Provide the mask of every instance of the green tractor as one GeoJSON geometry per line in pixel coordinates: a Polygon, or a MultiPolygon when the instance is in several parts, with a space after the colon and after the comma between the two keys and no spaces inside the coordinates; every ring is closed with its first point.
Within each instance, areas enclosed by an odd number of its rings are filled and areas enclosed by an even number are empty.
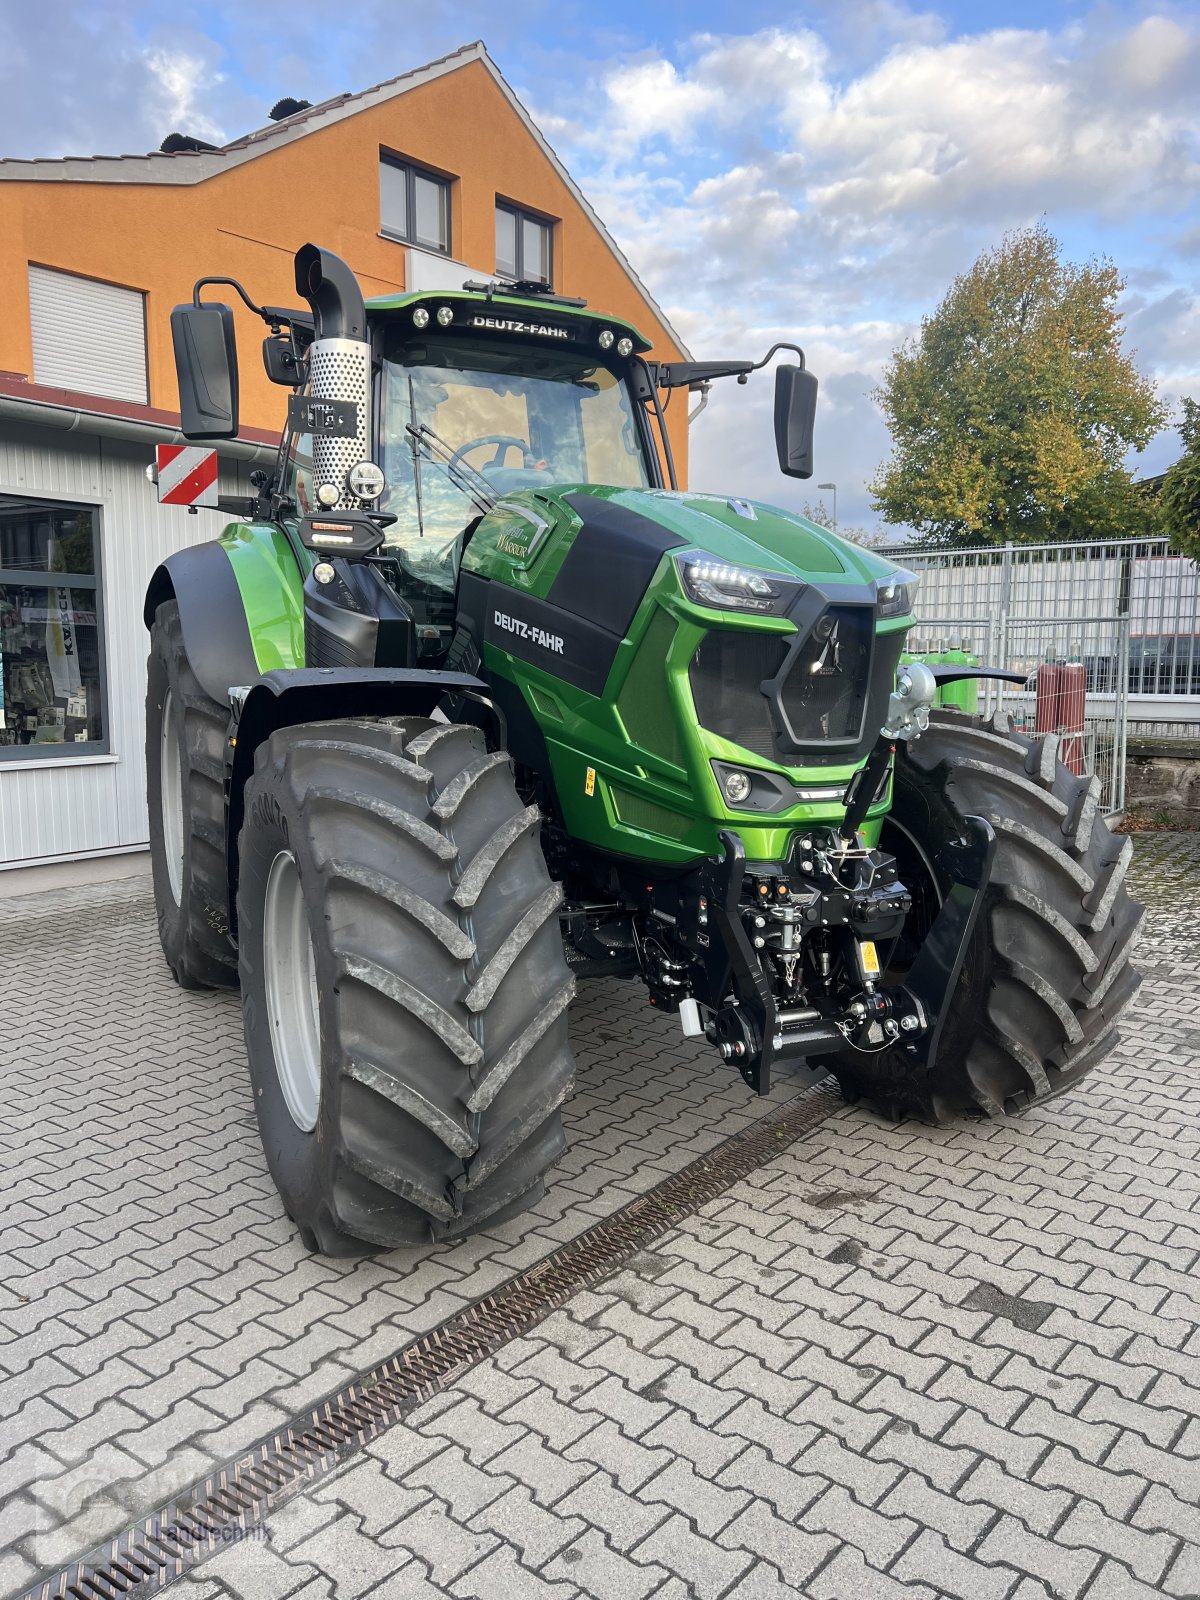
{"type": "MultiPolygon", "coordinates": [[[[1055,735],[1029,739],[999,718],[930,709],[940,688],[990,669],[900,662],[915,596],[912,575],[792,514],[747,500],[677,490],[661,394],[752,372],[764,362],[652,362],[635,327],[524,282],[364,300],[347,265],[311,244],[295,256],[302,311],[256,306],[232,280],[204,279],[172,317],[184,434],[199,441],[232,438],[239,427],[231,309],[201,299],[204,284],[227,282],[265,321],[267,375],[292,391],[276,471],[257,474],[220,539],[171,555],[149,584],[148,786],[156,907],[165,959],[183,987],[240,985],[254,1101],[266,1157],[286,1208],[310,1247],[337,1254],[463,1234],[529,1207],[565,1145],[559,1110],[573,1083],[567,1011],[578,977],[628,975],[762,1094],[777,1063],[814,1069],[894,1118],[1006,1114],[1068,1087],[1107,1053],[1138,978],[1128,961],[1141,913],[1122,887],[1131,845],[1112,836],[1097,811],[1099,786],[1059,762],[1055,735]]],[[[782,472],[810,477],[816,381],[793,345],[795,360],[776,369],[775,433],[782,472]]]]}

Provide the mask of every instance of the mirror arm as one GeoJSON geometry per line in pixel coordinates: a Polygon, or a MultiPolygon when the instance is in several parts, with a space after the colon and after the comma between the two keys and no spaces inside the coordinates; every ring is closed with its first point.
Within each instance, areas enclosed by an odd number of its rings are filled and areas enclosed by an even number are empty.
{"type": "Polygon", "coordinates": [[[797,356],[800,368],[804,370],[806,363],[804,353],[797,345],[787,342],[776,342],[758,362],[737,361],[658,363],[646,363],[657,386],[670,389],[682,386],[694,391],[720,378],[735,376],[739,384],[747,383],[749,374],[766,366],[779,351],[789,351],[797,356]]]}
{"type": "Polygon", "coordinates": [[[196,280],[193,289],[193,305],[198,308],[202,306],[201,289],[210,286],[224,286],[234,289],[248,309],[266,323],[273,333],[279,333],[285,325],[293,334],[310,343],[314,328],[314,318],[311,312],[273,306],[259,306],[253,301],[238,280],[222,276],[207,276],[196,280]]]}

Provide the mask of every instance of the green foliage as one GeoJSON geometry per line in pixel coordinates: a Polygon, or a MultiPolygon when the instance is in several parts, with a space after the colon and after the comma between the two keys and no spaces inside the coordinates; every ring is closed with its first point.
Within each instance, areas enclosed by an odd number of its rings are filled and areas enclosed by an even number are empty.
{"type": "Polygon", "coordinates": [[[1134,535],[1152,531],[1156,511],[1137,490],[1122,461],[1130,446],[1141,451],[1163,424],[1166,411],[1120,346],[1122,319],[1116,304],[1124,283],[1111,261],[1075,265],[1061,260],[1061,246],[1043,225],[1009,235],[956,280],[935,313],[923,321],[920,336],[895,350],[876,396],[892,428],[893,454],[872,485],[875,507],[888,522],[909,524],[937,546],[1009,541],[1036,542],[1134,535]]]}
{"type": "Polygon", "coordinates": [[[1161,489],[1160,503],[1165,530],[1170,538],[1173,549],[1200,561],[1200,404],[1186,396],[1182,399],[1183,417],[1178,427],[1184,443],[1184,453],[1167,472],[1161,489]]]}

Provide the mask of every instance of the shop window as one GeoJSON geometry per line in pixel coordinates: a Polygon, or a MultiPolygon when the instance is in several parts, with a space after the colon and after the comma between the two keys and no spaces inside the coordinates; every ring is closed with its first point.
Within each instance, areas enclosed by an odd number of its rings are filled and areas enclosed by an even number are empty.
{"type": "Polygon", "coordinates": [[[97,753],[108,748],[103,686],[100,600],[98,514],[95,508],[11,495],[0,495],[0,761],[97,753]]]}
{"type": "Polygon", "coordinates": [[[33,353],[34,380],[39,384],[142,404],[148,403],[145,298],[143,292],[31,264],[28,271],[33,353]]]}
{"type": "Polygon", "coordinates": [[[553,281],[553,224],[548,220],[509,203],[496,202],[496,271],[499,276],[515,280],[551,286],[553,281]]]}
{"type": "Polygon", "coordinates": [[[381,231],[388,237],[445,255],[450,255],[450,183],[448,179],[388,155],[381,155],[380,167],[381,231]]]}

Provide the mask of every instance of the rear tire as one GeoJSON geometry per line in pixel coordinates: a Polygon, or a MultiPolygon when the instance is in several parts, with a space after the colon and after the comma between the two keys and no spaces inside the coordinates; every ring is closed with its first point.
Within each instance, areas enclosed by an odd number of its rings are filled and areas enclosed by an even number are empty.
{"type": "Polygon", "coordinates": [[[146,760],[150,850],[158,927],[164,956],[177,982],[184,988],[229,987],[237,984],[237,960],[229,934],[224,791],[224,754],[229,712],[206,694],[192,670],[184,644],[177,603],[173,599],[158,606],[151,632],[146,705],[146,760]]]}
{"type": "Polygon", "coordinates": [[[255,774],[247,786],[239,860],[238,927],[245,1031],[256,1110],[267,1160],[287,1210],[309,1246],[337,1255],[464,1234],[526,1208],[542,1195],[544,1175],[566,1148],[559,1110],[574,1077],[566,1011],[573,991],[557,923],[561,889],[550,880],[540,848],[537,811],[521,804],[507,757],[488,753],[478,729],[414,719],[404,723],[352,720],[280,729],[257,753],[255,774]],[[307,927],[299,935],[290,898],[298,883],[307,927]],[[317,1085],[305,1079],[315,1039],[317,1085]]]}
{"type": "Polygon", "coordinates": [[[943,844],[962,835],[964,816],[977,815],[989,821],[998,838],[992,876],[949,1010],[932,1073],[918,1076],[903,1049],[827,1058],[848,1099],[865,1098],[893,1120],[912,1114],[939,1123],[966,1112],[1000,1117],[1068,1089],[1107,1054],[1117,1039],[1116,1020],[1141,982],[1129,959],[1137,940],[1143,910],[1123,888],[1133,841],[1115,837],[1097,814],[1100,780],[1074,776],[1059,759],[1057,734],[1030,738],[1014,730],[1005,712],[992,719],[935,711],[928,731],[897,758],[894,802],[882,844],[900,857],[901,879],[917,891],[916,922],[907,943],[918,946],[946,883],[932,863],[943,844]]]}

